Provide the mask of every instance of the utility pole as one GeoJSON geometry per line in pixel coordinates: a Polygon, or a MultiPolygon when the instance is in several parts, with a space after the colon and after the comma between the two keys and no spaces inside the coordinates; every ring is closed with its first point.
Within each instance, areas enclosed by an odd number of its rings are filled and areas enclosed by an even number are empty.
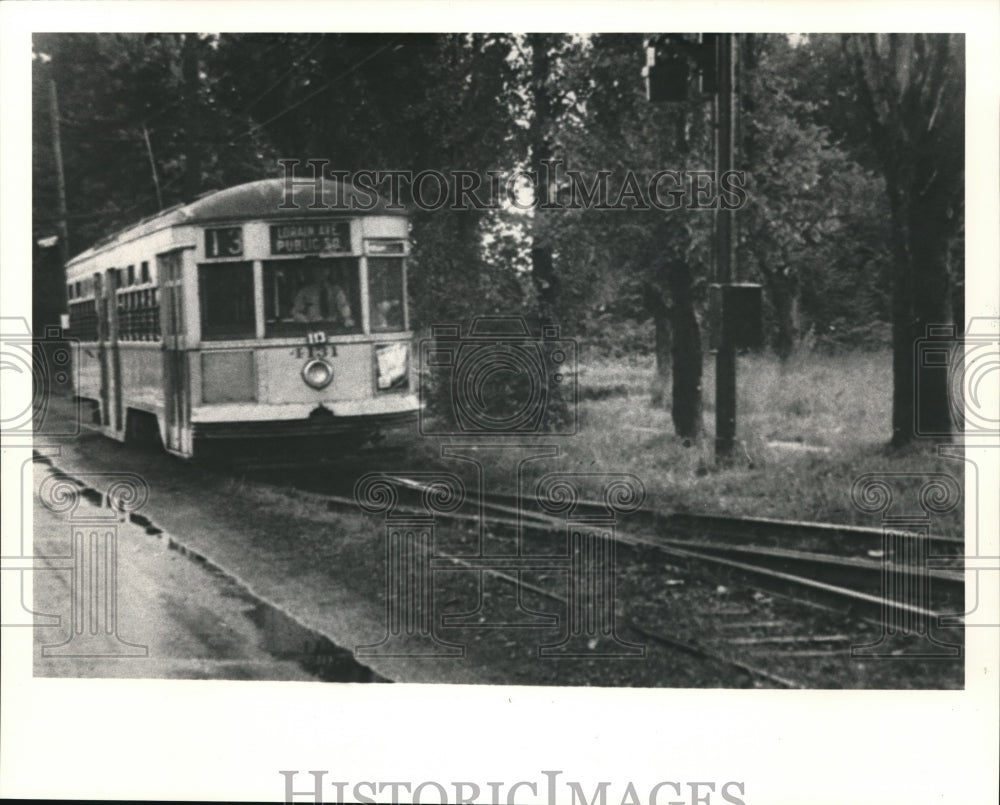
{"type": "MultiPolygon", "coordinates": [[[[64,271],[69,259],[69,253],[65,181],[61,145],[57,89],[55,79],[49,78],[50,111],[54,160],[56,169],[57,189],[57,220],[60,269],[64,271]]],[[[60,310],[65,311],[67,306],[65,282],[61,281],[58,284],[61,302],[60,310]]]]}
{"type": "MultiPolygon", "coordinates": [[[[718,91],[714,98],[715,136],[715,181],[734,168],[735,116],[735,35],[730,33],[721,33],[717,39],[717,69],[718,91]]],[[[717,461],[725,462],[732,456],[736,434],[736,346],[733,341],[731,327],[726,326],[725,298],[723,297],[723,324],[716,353],[716,403],[715,452],[717,461]]],[[[735,210],[723,208],[721,204],[715,207],[715,279],[724,294],[736,275],[735,257],[735,210]]]]}
{"type": "MultiPolygon", "coordinates": [[[[679,34],[659,34],[647,38],[647,64],[642,73],[646,82],[647,98],[650,102],[683,102],[689,97],[692,69],[697,74],[702,97],[711,96],[713,101],[715,182],[718,188],[723,176],[735,168],[737,34],[702,34],[696,44],[679,34]]],[[[759,348],[762,344],[761,321],[761,286],[753,283],[739,283],[735,244],[735,209],[717,198],[714,210],[714,250],[715,282],[710,288],[710,305],[714,329],[712,343],[716,350],[716,399],[715,452],[717,464],[723,465],[731,462],[736,440],[736,349],[741,348],[759,348]]]]}

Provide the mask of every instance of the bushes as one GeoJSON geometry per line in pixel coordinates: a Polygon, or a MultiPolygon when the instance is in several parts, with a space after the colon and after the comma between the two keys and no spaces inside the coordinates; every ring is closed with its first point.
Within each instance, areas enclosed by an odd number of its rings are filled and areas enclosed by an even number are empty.
{"type": "Polygon", "coordinates": [[[891,324],[883,321],[872,321],[865,323],[853,323],[837,318],[827,327],[826,332],[815,333],[815,350],[824,354],[837,354],[856,351],[871,352],[887,349],[891,346],[891,324]]]}
{"type": "Polygon", "coordinates": [[[653,325],[651,320],[640,321],[633,318],[618,318],[606,313],[599,313],[586,318],[580,330],[579,341],[582,348],[595,357],[617,359],[648,356],[653,353],[654,341],[653,325]]]}

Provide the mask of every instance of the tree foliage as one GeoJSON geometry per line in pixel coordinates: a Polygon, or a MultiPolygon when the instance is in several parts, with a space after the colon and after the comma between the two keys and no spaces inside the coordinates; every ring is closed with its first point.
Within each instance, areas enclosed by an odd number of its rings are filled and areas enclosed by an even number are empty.
{"type": "MultiPolygon", "coordinates": [[[[647,103],[641,82],[642,40],[638,34],[566,35],[562,34],[37,34],[33,43],[34,233],[36,240],[55,233],[56,188],[51,153],[50,80],[58,87],[71,247],[78,252],[102,235],[201,192],[281,173],[278,159],[327,159],[334,170],[472,171],[487,185],[488,171],[540,170],[545,159],[560,165],[538,196],[566,204],[574,189],[566,171],[576,171],[588,187],[604,173],[613,203],[631,173],[643,187],[658,170],[694,171],[712,168],[711,107],[702,96],[669,107],[647,103]]],[[[902,358],[926,325],[948,320],[949,288],[961,287],[963,73],[961,37],[942,35],[747,35],[742,38],[738,164],[748,177],[749,203],[737,213],[741,278],[764,284],[768,339],[782,358],[801,347],[855,348],[881,344],[880,326],[892,320],[896,360],[894,432],[897,442],[914,429],[904,415],[915,383],[902,358]]],[[[654,401],[673,408],[676,431],[687,438],[700,430],[700,380],[711,257],[712,215],[706,210],[572,209],[551,210],[451,209],[451,203],[413,215],[411,285],[415,322],[468,321],[477,314],[516,314],[560,323],[564,334],[611,353],[653,352],[657,366],[654,401]]]]}
{"type": "MultiPolygon", "coordinates": [[[[879,177],[854,160],[836,140],[824,117],[816,114],[815,92],[805,93],[801,82],[806,76],[795,68],[803,64],[809,43],[793,47],[785,35],[745,35],[741,126],[743,131],[741,157],[748,176],[751,202],[741,213],[740,255],[746,274],[760,279],[767,291],[773,347],[785,359],[807,331],[822,343],[856,347],[873,333],[868,323],[885,319],[889,256],[883,183],[879,177]]],[[[827,62],[839,60],[839,54],[827,54],[827,62]]]]}

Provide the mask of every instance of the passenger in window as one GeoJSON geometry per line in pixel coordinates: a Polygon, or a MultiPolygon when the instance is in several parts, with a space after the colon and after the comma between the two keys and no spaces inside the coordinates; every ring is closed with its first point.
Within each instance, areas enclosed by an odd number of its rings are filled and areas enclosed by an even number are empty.
{"type": "Polygon", "coordinates": [[[402,310],[399,300],[381,300],[375,307],[375,321],[373,328],[377,330],[386,330],[401,329],[403,325],[402,318],[402,310]]]}
{"type": "Polygon", "coordinates": [[[339,316],[341,327],[348,328],[354,327],[354,319],[347,296],[343,290],[334,280],[332,268],[312,265],[308,270],[310,281],[299,289],[295,296],[292,311],[292,318],[298,322],[317,322],[334,320],[339,316]]]}

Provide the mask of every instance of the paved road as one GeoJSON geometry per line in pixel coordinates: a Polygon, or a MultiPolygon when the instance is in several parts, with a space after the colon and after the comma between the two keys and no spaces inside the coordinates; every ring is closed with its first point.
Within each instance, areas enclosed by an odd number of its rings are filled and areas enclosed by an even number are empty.
{"type": "MultiPolygon", "coordinates": [[[[102,603],[79,599],[73,611],[74,581],[79,581],[89,562],[74,562],[71,546],[73,527],[66,514],[59,515],[35,503],[35,552],[42,568],[34,573],[34,611],[59,617],[59,626],[35,627],[34,674],[40,677],[126,677],[149,678],[313,680],[295,661],[276,659],[262,644],[264,635],[251,619],[259,613],[255,603],[230,581],[169,547],[166,538],[151,535],[129,522],[96,526],[96,538],[91,544],[91,527],[84,527],[84,545],[105,550],[111,545],[104,535],[112,531],[117,548],[117,584],[111,583],[110,562],[99,560],[94,567],[100,595],[117,586],[117,617],[108,617],[102,603]],[[80,634],[73,634],[74,621],[82,627],[80,634]],[[92,635],[90,626],[96,626],[98,635],[92,635]]],[[[73,513],[74,522],[100,517],[101,510],[85,498],[73,513]]],[[[44,465],[36,464],[34,474],[37,503],[39,485],[50,472],[44,465]]],[[[88,590],[85,582],[75,589],[78,595],[88,590]]]]}

